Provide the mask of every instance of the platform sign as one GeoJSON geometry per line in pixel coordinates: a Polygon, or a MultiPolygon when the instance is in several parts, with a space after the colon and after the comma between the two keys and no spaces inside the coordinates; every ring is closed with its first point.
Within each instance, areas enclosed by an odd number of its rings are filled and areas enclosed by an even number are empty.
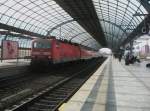
{"type": "Polygon", "coordinates": [[[7,40],[3,40],[2,43],[2,59],[17,59],[18,57],[18,50],[19,52],[18,48],[19,50],[18,46],[18,42],[14,41],[7,40]]]}

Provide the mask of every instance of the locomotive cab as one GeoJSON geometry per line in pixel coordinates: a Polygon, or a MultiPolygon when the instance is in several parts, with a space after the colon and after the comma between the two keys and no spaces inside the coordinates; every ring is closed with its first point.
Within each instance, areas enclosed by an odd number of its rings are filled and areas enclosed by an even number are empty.
{"type": "Polygon", "coordinates": [[[37,66],[43,65],[47,66],[51,60],[51,40],[49,39],[35,39],[37,40],[33,40],[32,44],[31,59],[31,66],[34,66],[39,65],[37,66]]]}

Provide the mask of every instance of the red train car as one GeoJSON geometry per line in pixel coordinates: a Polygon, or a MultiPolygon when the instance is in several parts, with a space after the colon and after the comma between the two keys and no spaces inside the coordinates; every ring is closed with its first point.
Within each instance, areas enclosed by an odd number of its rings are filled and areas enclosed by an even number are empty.
{"type": "Polygon", "coordinates": [[[79,46],[67,43],[54,39],[52,41],[52,57],[53,63],[59,63],[72,61],[81,59],[80,58],[80,48],[79,46]]]}
{"type": "Polygon", "coordinates": [[[31,61],[31,65],[40,64],[44,63],[45,65],[52,64],[68,62],[72,61],[76,61],[82,59],[89,59],[95,57],[96,57],[95,52],[95,51],[88,50],[84,48],[79,46],[79,45],[72,44],[67,42],[61,41],[54,38],[50,39],[37,39],[33,40],[32,44],[31,57],[32,57],[31,61]]]}

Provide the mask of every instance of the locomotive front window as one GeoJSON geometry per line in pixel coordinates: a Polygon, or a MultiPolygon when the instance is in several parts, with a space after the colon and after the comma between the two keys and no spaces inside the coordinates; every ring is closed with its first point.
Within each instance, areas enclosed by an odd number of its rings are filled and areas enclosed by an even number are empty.
{"type": "Polygon", "coordinates": [[[33,44],[33,48],[51,48],[51,46],[49,42],[34,42],[33,44]]]}

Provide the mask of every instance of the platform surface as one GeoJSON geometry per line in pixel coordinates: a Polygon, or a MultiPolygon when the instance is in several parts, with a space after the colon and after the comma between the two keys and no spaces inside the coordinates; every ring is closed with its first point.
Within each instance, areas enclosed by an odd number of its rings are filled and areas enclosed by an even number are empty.
{"type": "Polygon", "coordinates": [[[0,61],[0,69],[3,68],[15,67],[20,66],[29,65],[30,61],[30,60],[21,59],[17,60],[16,59],[14,60],[6,60],[0,61]]]}
{"type": "Polygon", "coordinates": [[[74,96],[66,103],[62,105],[59,109],[59,111],[150,111],[150,69],[145,68],[145,62],[139,63],[141,64],[137,64],[126,66],[125,66],[123,62],[120,63],[119,61],[115,59],[109,58],[100,67],[86,83],[82,86],[78,92],[76,92],[74,96]]]}
{"type": "Polygon", "coordinates": [[[17,74],[22,74],[27,71],[28,71],[28,67],[30,63],[30,60],[28,60],[20,59],[19,61],[15,60],[5,60],[1,62],[0,63],[0,79],[5,77],[17,75],[15,74],[19,75],[17,74]]]}

